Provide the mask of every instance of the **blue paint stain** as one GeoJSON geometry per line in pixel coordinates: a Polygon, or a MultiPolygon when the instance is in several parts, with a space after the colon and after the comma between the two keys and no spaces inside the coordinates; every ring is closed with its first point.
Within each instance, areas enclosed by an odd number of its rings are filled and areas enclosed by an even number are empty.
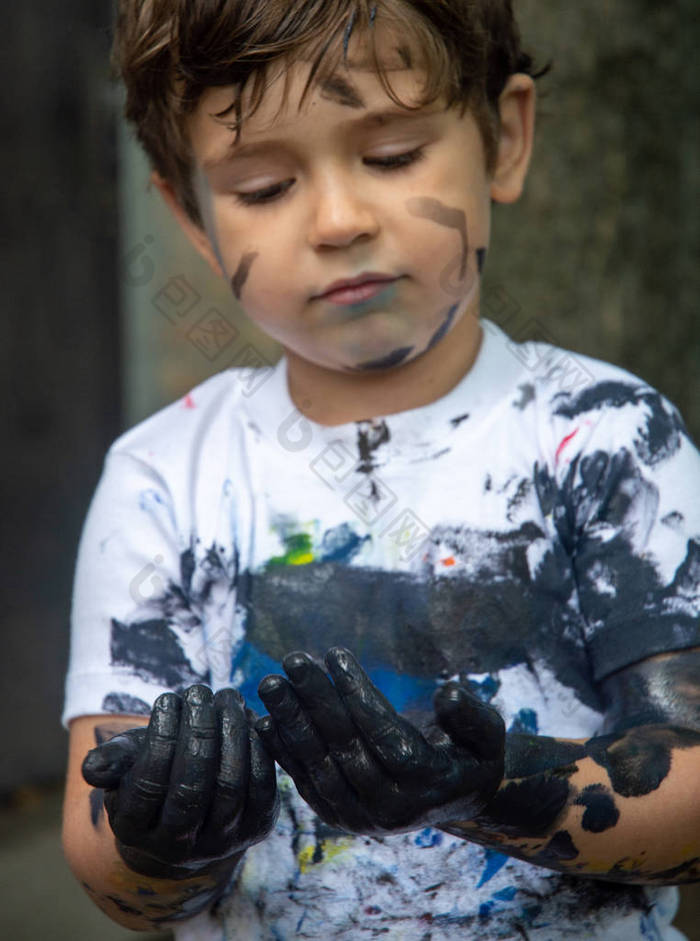
{"type": "MultiPolygon", "coordinates": [[[[432,710],[432,701],[437,685],[434,679],[419,678],[397,673],[389,668],[379,667],[370,667],[362,663],[371,681],[387,697],[398,712],[410,709],[432,710]]],[[[244,697],[248,706],[257,712],[266,713],[265,708],[258,696],[257,689],[260,682],[267,674],[274,673],[284,675],[284,671],[280,662],[273,659],[245,640],[233,657],[230,672],[230,681],[233,682],[236,673],[240,671],[244,678],[238,689],[244,697]]]]}
{"type": "Polygon", "coordinates": [[[371,536],[367,535],[362,537],[352,529],[349,524],[345,523],[339,526],[329,530],[323,536],[320,555],[320,562],[336,562],[342,564],[350,564],[353,559],[360,551],[365,542],[371,541],[371,536]]]}
{"type": "Polygon", "coordinates": [[[441,845],[443,841],[443,835],[441,831],[437,831],[429,827],[422,830],[416,837],[414,841],[415,845],[421,848],[430,848],[441,845]]]}
{"type": "Polygon", "coordinates": [[[486,864],[479,883],[476,888],[480,888],[485,884],[491,880],[505,865],[508,861],[509,857],[506,855],[490,849],[485,849],[486,864]]]}
{"type": "Polygon", "coordinates": [[[492,898],[502,901],[512,901],[518,891],[516,887],[507,887],[492,894],[492,898]]]}
{"type": "Polygon", "coordinates": [[[488,675],[485,680],[479,681],[472,679],[468,679],[469,686],[472,692],[480,698],[484,703],[490,703],[499,691],[500,687],[500,680],[492,675],[488,675]]]}
{"type": "Polygon", "coordinates": [[[491,917],[491,913],[496,903],[492,901],[488,901],[481,904],[479,908],[479,913],[478,913],[480,921],[489,921],[491,917]]]}
{"type": "Polygon", "coordinates": [[[237,652],[232,661],[230,676],[232,682],[236,673],[240,669],[244,678],[242,684],[238,687],[246,702],[247,706],[259,713],[266,714],[267,710],[258,696],[257,689],[261,680],[269,673],[284,674],[281,664],[260,651],[248,642],[244,642],[237,652]]]}
{"type": "Polygon", "coordinates": [[[514,718],[508,731],[509,733],[528,734],[538,735],[538,720],[536,712],[532,709],[522,708],[514,718]]]}
{"type": "Polygon", "coordinates": [[[427,709],[432,711],[432,703],[437,684],[434,679],[421,678],[398,674],[392,669],[380,667],[368,667],[362,664],[370,679],[389,700],[395,709],[400,712],[410,709],[427,709]]]}

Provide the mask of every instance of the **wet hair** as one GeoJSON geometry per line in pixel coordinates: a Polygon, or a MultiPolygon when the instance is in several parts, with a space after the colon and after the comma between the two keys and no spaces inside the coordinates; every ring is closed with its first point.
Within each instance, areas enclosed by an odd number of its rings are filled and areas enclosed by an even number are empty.
{"type": "MultiPolygon", "coordinates": [[[[186,124],[207,88],[233,86],[235,95],[229,108],[217,115],[239,138],[244,120],[256,112],[263,99],[270,66],[282,60],[287,70],[300,61],[313,62],[299,105],[301,109],[311,87],[327,82],[347,55],[351,35],[368,36],[374,70],[393,103],[412,109],[445,99],[447,109],[460,105],[462,115],[471,107],[482,133],[489,173],[496,164],[499,134],[497,103],[510,75],[521,72],[538,78],[549,70],[534,71],[533,58],[523,51],[510,0],[266,0],[118,0],[112,60],[115,76],[123,81],[126,91],[125,114],[156,171],[171,184],[181,205],[196,224],[203,226],[193,182],[193,157],[186,124]],[[407,68],[416,68],[415,52],[426,77],[421,100],[412,108],[397,97],[377,56],[374,25],[386,24],[398,43],[396,49],[407,68]],[[250,78],[252,82],[248,114],[242,115],[242,98],[250,78]],[[235,122],[225,118],[235,111],[235,122]]],[[[286,84],[282,104],[288,97],[286,84]]]]}

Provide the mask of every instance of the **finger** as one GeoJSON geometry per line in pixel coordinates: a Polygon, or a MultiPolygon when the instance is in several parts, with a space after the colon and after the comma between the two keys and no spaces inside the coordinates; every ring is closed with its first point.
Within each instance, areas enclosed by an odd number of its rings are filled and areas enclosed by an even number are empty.
{"type": "Polygon", "coordinates": [[[351,832],[369,832],[372,828],[368,826],[369,818],[356,793],[343,776],[335,761],[327,754],[312,768],[301,763],[287,748],[271,716],[259,720],[256,728],[267,749],[274,755],[277,762],[293,779],[300,795],[313,810],[328,824],[351,832]]]}
{"type": "Polygon", "coordinates": [[[491,760],[502,757],[505,739],[505,724],[497,710],[485,703],[464,687],[456,683],[452,682],[444,685],[435,693],[434,702],[437,719],[439,724],[455,743],[469,750],[477,757],[486,760],[491,760]]]}
{"type": "Polygon", "coordinates": [[[214,706],[219,744],[219,763],[206,827],[213,834],[220,833],[224,828],[234,826],[242,813],[248,788],[250,767],[249,754],[249,727],[241,694],[231,689],[218,690],[214,698],[214,706]]]}
{"type": "Polygon", "coordinates": [[[328,753],[327,747],[290,683],[283,676],[271,675],[264,678],[259,685],[258,694],[274,720],[277,731],[287,750],[303,765],[314,765],[321,762],[328,753]]]}
{"type": "Polygon", "coordinates": [[[250,769],[247,795],[243,825],[241,829],[243,839],[247,842],[254,843],[265,837],[275,824],[279,810],[279,798],[277,792],[275,761],[266,750],[260,738],[254,728],[249,728],[249,745],[250,769]]]}
{"type": "Polygon", "coordinates": [[[394,775],[401,774],[406,768],[424,765],[430,761],[431,748],[418,729],[399,715],[388,700],[369,679],[365,672],[351,653],[343,648],[334,648],[326,655],[326,663],[350,716],[373,753],[385,768],[394,775]]]}
{"type": "Polygon", "coordinates": [[[164,829],[177,838],[192,844],[208,813],[217,775],[219,756],[217,722],[212,691],[204,685],[194,685],[184,693],[179,734],[170,776],[170,786],[163,807],[161,822],[164,829]]]}
{"type": "Polygon", "coordinates": [[[141,727],[127,730],[88,752],[82,764],[82,773],[85,780],[94,787],[103,788],[116,788],[124,774],[132,767],[146,739],[146,727],[141,727]]]}
{"type": "Polygon", "coordinates": [[[315,727],[331,751],[347,749],[351,742],[357,735],[357,729],[341,699],[339,693],[325,672],[306,652],[292,652],[283,659],[283,666],[293,685],[294,689],[315,727]]]}
{"type": "Polygon", "coordinates": [[[149,828],[159,816],[168,787],[171,767],[175,751],[180,721],[181,698],[173,693],[165,693],[156,700],[151,715],[143,748],[130,771],[125,776],[119,789],[118,802],[111,802],[110,822],[115,825],[115,818],[119,825],[121,839],[126,842],[149,828]]]}

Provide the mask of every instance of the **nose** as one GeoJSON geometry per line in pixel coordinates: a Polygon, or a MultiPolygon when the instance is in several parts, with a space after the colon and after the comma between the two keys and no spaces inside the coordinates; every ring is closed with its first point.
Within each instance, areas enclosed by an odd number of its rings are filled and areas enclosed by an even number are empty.
{"type": "Polygon", "coordinates": [[[359,239],[375,236],[379,228],[376,211],[368,199],[361,194],[358,181],[340,173],[334,173],[318,183],[312,194],[312,214],[309,232],[309,241],[314,247],[331,246],[344,247],[359,239]]]}

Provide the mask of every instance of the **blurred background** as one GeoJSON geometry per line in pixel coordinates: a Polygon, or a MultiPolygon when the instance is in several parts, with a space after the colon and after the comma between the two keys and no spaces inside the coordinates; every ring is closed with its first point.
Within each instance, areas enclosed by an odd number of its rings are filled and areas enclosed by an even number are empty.
{"type": "MultiPolygon", "coordinates": [[[[0,925],[3,939],[125,939],[135,935],[113,924],[86,898],[63,862],[60,847],[60,813],[67,740],[59,721],[68,651],[71,584],[81,526],[108,446],[119,433],[181,395],[210,375],[233,365],[263,366],[277,362],[281,350],[248,325],[225,284],[217,282],[173,226],[147,180],[149,169],[119,117],[121,91],[110,79],[111,5],[78,0],[14,5],[0,33],[4,85],[1,103],[3,204],[1,272],[6,297],[2,357],[3,522],[2,563],[4,587],[0,787],[0,925]]],[[[552,58],[555,71],[540,84],[540,115],[534,164],[526,195],[516,207],[496,207],[494,239],[486,276],[483,312],[517,339],[543,339],[620,365],[651,383],[678,405],[694,438],[700,440],[700,322],[697,317],[700,177],[700,74],[696,66],[700,32],[697,0],[590,0],[585,4],[562,4],[554,0],[515,0],[526,41],[542,64],[552,58]]],[[[684,889],[678,924],[691,941],[700,941],[700,888],[684,889]]]]}

